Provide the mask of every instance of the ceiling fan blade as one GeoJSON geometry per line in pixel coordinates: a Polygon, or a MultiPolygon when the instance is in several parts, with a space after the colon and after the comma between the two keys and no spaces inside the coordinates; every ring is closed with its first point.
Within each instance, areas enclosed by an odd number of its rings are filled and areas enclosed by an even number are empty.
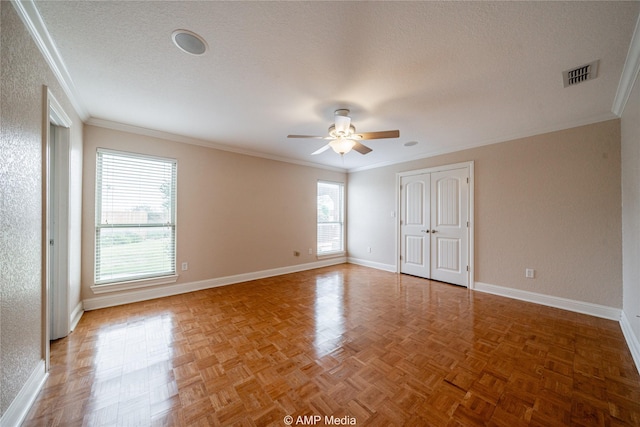
{"type": "Polygon", "coordinates": [[[330,145],[328,144],[324,146],[312,153],[310,154],[312,155],[316,155],[321,153],[325,151],[330,148],[330,145]]]}
{"type": "Polygon", "coordinates": [[[296,138],[315,139],[327,139],[329,138],[321,136],[303,135],[288,135],[287,138],[296,138]]]}
{"type": "Polygon", "coordinates": [[[381,139],[388,138],[398,138],[400,135],[399,130],[391,130],[387,131],[371,132],[367,132],[359,133],[352,136],[356,137],[361,140],[381,139]]]}
{"type": "Polygon", "coordinates": [[[355,143],[352,149],[364,155],[372,151],[372,149],[364,145],[357,141],[354,141],[355,143]]]}

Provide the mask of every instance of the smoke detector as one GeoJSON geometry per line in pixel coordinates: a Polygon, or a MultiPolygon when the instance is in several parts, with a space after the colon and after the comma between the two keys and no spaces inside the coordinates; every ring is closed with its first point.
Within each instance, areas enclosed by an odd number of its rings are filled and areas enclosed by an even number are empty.
{"type": "Polygon", "coordinates": [[[563,78],[564,88],[572,86],[585,81],[594,79],[598,76],[599,59],[592,62],[563,72],[563,78]]]}

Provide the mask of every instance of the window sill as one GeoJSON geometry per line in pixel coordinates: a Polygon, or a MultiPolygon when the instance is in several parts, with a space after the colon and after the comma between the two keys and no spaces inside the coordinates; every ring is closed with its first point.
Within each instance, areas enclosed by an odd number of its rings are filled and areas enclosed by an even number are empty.
{"type": "Polygon", "coordinates": [[[134,280],[97,285],[96,283],[90,287],[94,294],[108,293],[141,288],[176,283],[179,276],[177,275],[166,276],[150,278],[134,280]]]}
{"type": "Polygon", "coordinates": [[[339,251],[335,252],[332,252],[320,254],[317,255],[317,259],[327,259],[332,258],[343,257],[347,254],[346,253],[345,251],[339,251]]]}

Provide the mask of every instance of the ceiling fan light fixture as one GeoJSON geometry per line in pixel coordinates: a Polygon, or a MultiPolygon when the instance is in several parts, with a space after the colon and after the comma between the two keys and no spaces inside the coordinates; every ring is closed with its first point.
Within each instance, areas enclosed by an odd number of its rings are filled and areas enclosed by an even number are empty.
{"type": "Polygon", "coordinates": [[[182,29],[178,29],[173,32],[171,36],[173,43],[181,50],[186,53],[197,56],[203,55],[208,50],[208,46],[205,40],[199,35],[190,31],[182,29]]]}
{"type": "Polygon", "coordinates": [[[355,141],[345,138],[339,138],[332,141],[328,145],[337,153],[343,155],[351,151],[355,144],[355,141]]]}
{"type": "Polygon", "coordinates": [[[352,149],[363,155],[368,154],[372,149],[361,143],[360,140],[395,138],[399,137],[399,130],[393,130],[373,132],[355,133],[356,129],[351,123],[351,119],[348,115],[349,109],[339,109],[334,111],[335,119],[334,124],[331,124],[328,130],[330,136],[326,137],[311,135],[288,135],[287,138],[306,138],[313,139],[329,140],[331,141],[311,154],[316,155],[323,153],[330,148],[338,154],[343,155],[351,151],[352,149]]]}

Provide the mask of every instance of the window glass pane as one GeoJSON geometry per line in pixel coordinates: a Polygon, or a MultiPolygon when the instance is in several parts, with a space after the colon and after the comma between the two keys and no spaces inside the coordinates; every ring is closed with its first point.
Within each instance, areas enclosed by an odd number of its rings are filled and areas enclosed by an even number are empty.
{"type": "Polygon", "coordinates": [[[161,159],[124,153],[99,150],[97,159],[96,194],[96,244],[95,279],[98,284],[175,274],[175,211],[176,189],[176,161],[171,159],[161,159]]]}
{"type": "Polygon", "coordinates": [[[317,205],[317,253],[320,255],[335,252],[340,252],[344,251],[344,186],[340,183],[318,182],[317,205]]]}
{"type": "Polygon", "coordinates": [[[96,252],[100,254],[99,264],[100,280],[105,281],[129,280],[133,278],[151,277],[171,274],[175,272],[172,253],[174,244],[174,236],[173,227],[129,227],[125,228],[98,228],[97,245],[96,252]]]}

